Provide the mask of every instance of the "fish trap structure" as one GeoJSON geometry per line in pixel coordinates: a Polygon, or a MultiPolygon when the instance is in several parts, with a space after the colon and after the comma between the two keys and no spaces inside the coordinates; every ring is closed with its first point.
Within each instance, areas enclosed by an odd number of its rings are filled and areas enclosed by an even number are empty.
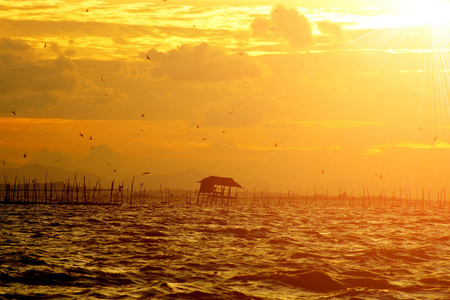
{"type": "Polygon", "coordinates": [[[235,203],[237,198],[238,189],[242,188],[242,186],[236,182],[233,178],[212,176],[199,180],[200,186],[197,197],[196,205],[231,205],[235,203]]]}
{"type": "MultiPolygon", "coordinates": [[[[5,176],[5,184],[0,185],[0,204],[72,204],[95,205],[122,205],[124,202],[124,192],[123,183],[115,188],[113,179],[110,188],[102,188],[100,179],[93,186],[87,185],[84,177],[82,183],[77,182],[76,175],[72,183],[69,179],[65,182],[52,182],[38,183],[37,180],[30,181],[25,179],[21,182],[16,176],[14,184],[8,183],[5,176]]],[[[132,184],[130,200],[131,205],[133,191],[133,184],[132,184]]]]}

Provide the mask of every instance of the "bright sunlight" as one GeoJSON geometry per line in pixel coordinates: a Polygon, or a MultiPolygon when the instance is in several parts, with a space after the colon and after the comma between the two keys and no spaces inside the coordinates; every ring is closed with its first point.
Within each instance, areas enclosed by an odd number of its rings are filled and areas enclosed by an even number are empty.
{"type": "Polygon", "coordinates": [[[400,0],[400,9],[403,16],[401,21],[404,26],[419,26],[423,25],[438,26],[444,26],[448,24],[448,18],[450,11],[450,5],[449,1],[441,0],[400,0]]]}

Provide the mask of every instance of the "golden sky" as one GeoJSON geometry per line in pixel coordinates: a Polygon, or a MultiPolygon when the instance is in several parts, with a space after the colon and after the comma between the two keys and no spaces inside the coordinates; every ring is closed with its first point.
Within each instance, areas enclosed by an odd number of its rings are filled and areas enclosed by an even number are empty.
{"type": "Polygon", "coordinates": [[[439,189],[445,187],[450,174],[450,126],[448,110],[449,42],[447,17],[450,12],[448,1],[367,0],[241,1],[192,0],[142,1],[22,1],[0,0],[0,158],[5,161],[0,167],[5,168],[34,163],[121,179],[149,171],[153,174],[171,174],[190,169],[196,169],[211,175],[232,177],[242,184],[248,182],[293,189],[301,193],[317,188],[335,194],[340,186],[359,195],[365,185],[374,193],[396,189],[439,189]]]}

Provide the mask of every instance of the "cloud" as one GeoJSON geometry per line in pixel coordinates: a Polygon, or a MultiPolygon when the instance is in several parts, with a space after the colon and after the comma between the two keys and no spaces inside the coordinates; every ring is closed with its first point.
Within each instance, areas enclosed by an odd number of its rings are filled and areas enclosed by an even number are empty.
{"type": "Polygon", "coordinates": [[[188,45],[183,45],[167,52],[160,52],[155,49],[151,49],[146,53],[151,59],[152,66],[150,71],[154,76],[159,77],[166,76],[175,80],[188,80],[217,81],[235,79],[239,79],[245,77],[255,77],[260,76],[263,72],[263,68],[257,59],[251,57],[245,53],[237,53],[227,54],[220,48],[211,46],[206,43],[202,43],[194,46],[188,45]]]}
{"type": "Polygon", "coordinates": [[[66,106],[76,99],[78,104],[84,103],[102,103],[109,102],[115,99],[125,99],[126,95],[119,92],[113,87],[103,86],[87,77],[79,71],[75,63],[61,53],[68,52],[64,49],[60,49],[56,43],[48,44],[46,49],[42,48],[41,53],[26,42],[20,39],[1,38],[0,43],[0,108],[2,112],[42,109],[57,104],[63,104],[66,111],[71,109],[66,106]],[[54,58],[43,58],[47,55],[54,58]],[[48,54],[41,54],[48,50],[48,54]]]}
{"type": "Polygon", "coordinates": [[[301,14],[294,8],[289,9],[280,4],[273,7],[270,13],[270,18],[258,17],[253,20],[250,27],[252,31],[253,35],[261,37],[269,37],[272,33],[276,38],[285,39],[293,48],[304,48],[314,44],[311,24],[305,16],[301,14]]]}
{"type": "Polygon", "coordinates": [[[325,21],[318,22],[317,25],[321,33],[327,35],[331,41],[335,43],[344,40],[344,32],[339,24],[335,23],[332,22],[328,20],[323,20],[325,21]]]}

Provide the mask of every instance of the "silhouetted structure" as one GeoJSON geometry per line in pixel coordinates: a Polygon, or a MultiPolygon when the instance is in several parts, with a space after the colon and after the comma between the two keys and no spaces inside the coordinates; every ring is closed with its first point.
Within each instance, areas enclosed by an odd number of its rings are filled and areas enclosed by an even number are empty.
{"type": "Polygon", "coordinates": [[[237,193],[239,188],[243,187],[231,178],[224,177],[210,176],[199,181],[200,187],[197,198],[197,204],[211,204],[228,205],[232,204],[232,200],[235,200],[237,197],[237,193]],[[235,189],[234,196],[232,191],[233,187],[235,189]]]}

